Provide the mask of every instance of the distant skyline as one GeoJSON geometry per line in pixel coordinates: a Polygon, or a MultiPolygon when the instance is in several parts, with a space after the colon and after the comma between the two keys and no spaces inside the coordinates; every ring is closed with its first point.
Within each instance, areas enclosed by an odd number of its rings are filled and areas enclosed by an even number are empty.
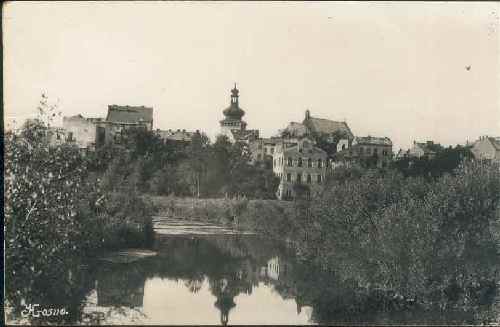
{"type": "Polygon", "coordinates": [[[36,107],[43,91],[53,103],[58,100],[63,115],[106,116],[108,105],[144,105],[154,107],[154,128],[201,130],[213,138],[218,132],[223,110],[229,105],[230,91],[236,81],[240,92],[240,105],[247,112],[244,117],[249,129],[259,129],[262,136],[272,136],[291,121],[302,122],[306,108],[312,116],[347,122],[356,136],[387,136],[393,140],[395,150],[410,147],[413,142],[431,140],[447,145],[473,141],[482,135],[500,136],[500,4],[496,2],[440,2],[377,3],[369,2],[267,2],[131,2],[7,2],[3,7],[4,55],[4,118],[36,116],[36,107]]]}

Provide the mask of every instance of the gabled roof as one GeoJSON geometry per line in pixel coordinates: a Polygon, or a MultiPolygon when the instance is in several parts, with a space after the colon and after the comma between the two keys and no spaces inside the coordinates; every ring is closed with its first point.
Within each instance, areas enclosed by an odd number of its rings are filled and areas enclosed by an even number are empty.
{"type": "Polygon", "coordinates": [[[346,122],[333,121],[328,119],[310,117],[303,120],[303,124],[307,126],[312,131],[318,133],[328,134],[338,132],[338,131],[343,132],[347,134],[349,138],[353,138],[353,134],[348,126],[346,122]]]}
{"type": "Polygon", "coordinates": [[[153,107],[137,106],[128,106],[108,105],[108,112],[106,121],[110,122],[121,123],[152,123],[153,119],[153,107]]]}

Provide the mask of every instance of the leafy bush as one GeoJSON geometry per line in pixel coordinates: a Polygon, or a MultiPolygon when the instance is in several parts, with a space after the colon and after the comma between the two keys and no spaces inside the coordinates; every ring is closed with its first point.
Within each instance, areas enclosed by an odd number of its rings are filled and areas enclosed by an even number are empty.
{"type": "Polygon", "coordinates": [[[496,272],[499,268],[498,248],[499,240],[495,231],[498,225],[498,208],[500,201],[500,172],[497,166],[469,162],[461,166],[457,170],[434,181],[417,178],[408,178],[391,171],[381,172],[369,171],[353,179],[341,179],[336,183],[330,183],[322,196],[311,204],[309,217],[297,217],[299,224],[299,247],[302,253],[328,270],[333,269],[345,279],[354,279],[359,286],[371,289],[393,290],[408,299],[417,299],[426,304],[442,304],[452,300],[457,306],[480,302],[480,293],[495,284],[496,272]]]}

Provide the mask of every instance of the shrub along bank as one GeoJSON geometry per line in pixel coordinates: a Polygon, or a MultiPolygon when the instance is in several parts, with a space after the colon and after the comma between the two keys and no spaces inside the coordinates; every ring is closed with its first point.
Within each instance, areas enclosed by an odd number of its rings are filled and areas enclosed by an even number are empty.
{"type": "MultiPolygon", "coordinates": [[[[93,256],[103,249],[146,245],[151,240],[152,230],[149,206],[135,192],[132,184],[128,182],[123,183],[121,188],[108,188],[99,177],[100,173],[88,169],[90,158],[82,153],[76,146],[66,144],[50,145],[49,140],[53,135],[48,123],[42,119],[26,124],[19,136],[8,132],[5,136],[5,203],[4,207],[5,227],[5,263],[6,297],[9,304],[15,310],[23,309],[20,303],[45,303],[47,298],[58,298],[50,295],[70,292],[73,275],[68,272],[74,268],[72,262],[77,258],[93,256]]],[[[53,117],[44,97],[41,102],[42,117],[53,117]]]]}

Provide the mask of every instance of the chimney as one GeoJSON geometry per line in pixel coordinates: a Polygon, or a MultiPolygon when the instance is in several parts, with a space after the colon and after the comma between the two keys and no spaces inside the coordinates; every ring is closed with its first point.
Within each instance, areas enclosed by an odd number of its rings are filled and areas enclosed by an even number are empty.
{"type": "Polygon", "coordinates": [[[310,110],[306,110],[305,114],[305,118],[306,120],[310,119],[310,110]]]}

